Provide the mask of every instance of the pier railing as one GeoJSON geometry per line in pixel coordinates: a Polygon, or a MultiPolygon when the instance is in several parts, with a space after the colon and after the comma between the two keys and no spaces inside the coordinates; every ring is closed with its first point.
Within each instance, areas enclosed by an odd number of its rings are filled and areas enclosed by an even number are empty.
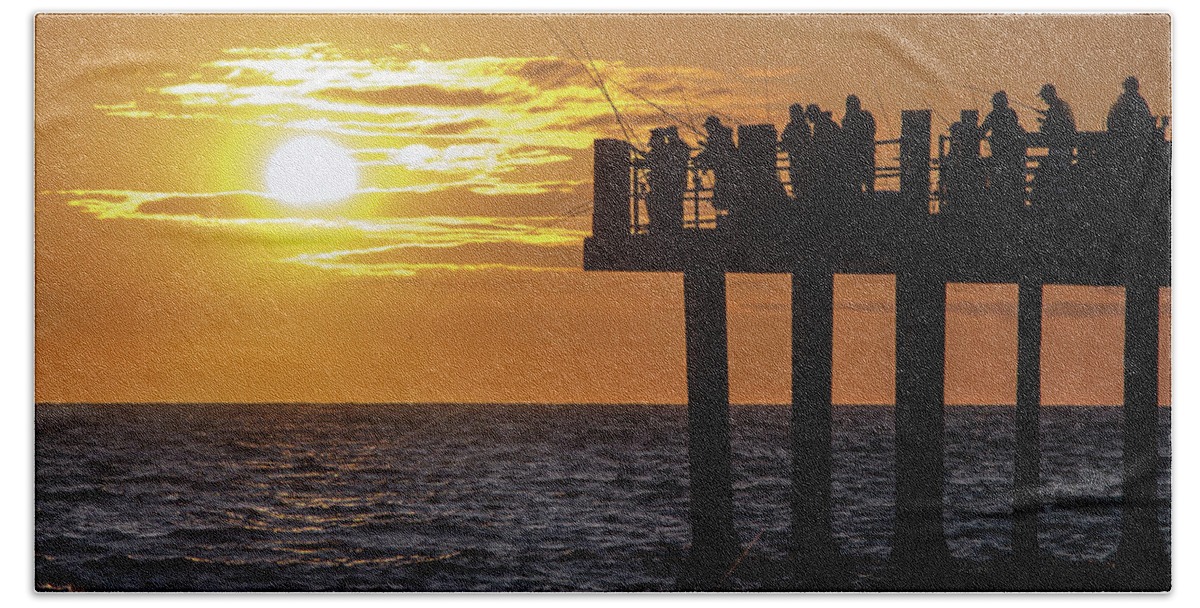
{"type": "MultiPolygon", "coordinates": [[[[1021,206],[1047,204],[1076,211],[1107,196],[1123,173],[1145,171],[1145,160],[1157,161],[1171,146],[1164,136],[1168,117],[1156,118],[1156,129],[1135,141],[1105,132],[1079,132],[1060,140],[1037,132],[1024,135],[1024,150],[1015,161],[982,152],[987,140],[977,132],[967,143],[949,133],[939,134],[931,155],[929,110],[903,112],[901,137],[875,141],[878,161],[872,168],[876,183],[889,185],[862,194],[867,198],[889,201],[929,201],[925,209],[907,209],[911,212],[996,214],[1021,206]],[[1004,186],[1005,171],[1012,171],[1013,188],[1004,186]],[[1130,154],[1130,146],[1142,149],[1140,154],[1130,154]]],[[[641,150],[620,140],[597,140],[596,155],[597,175],[593,234],[645,235],[671,233],[680,230],[714,230],[738,221],[736,207],[746,216],[761,208],[778,208],[802,216],[813,212],[812,207],[853,204],[856,198],[835,186],[840,167],[815,165],[800,167],[781,146],[774,155],[774,166],[764,169],[776,179],[778,188],[738,188],[734,196],[718,199],[715,171],[696,162],[702,148],[690,147],[683,189],[659,199],[672,208],[660,217],[670,218],[670,225],[654,226],[649,175],[655,169],[641,150]],[[831,176],[822,183],[796,184],[793,178],[801,170],[823,172],[831,176]]],[[[743,176],[754,173],[756,169],[742,159],[735,159],[743,176]]],[[[1109,211],[1120,214],[1125,210],[1096,208],[1087,211],[1098,213],[1109,211]]]]}

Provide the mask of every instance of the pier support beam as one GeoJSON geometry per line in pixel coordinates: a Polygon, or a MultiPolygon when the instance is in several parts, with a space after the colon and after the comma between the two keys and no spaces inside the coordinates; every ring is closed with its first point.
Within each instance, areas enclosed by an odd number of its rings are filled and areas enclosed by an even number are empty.
{"type": "Polygon", "coordinates": [[[711,586],[725,573],[738,555],[739,543],[733,526],[726,309],[726,280],[724,270],[715,266],[697,265],[684,270],[685,317],[687,362],[690,517],[692,532],[692,572],[698,585],[711,586]]]}
{"type": "Polygon", "coordinates": [[[1170,565],[1165,553],[1165,542],[1158,523],[1157,501],[1157,483],[1159,468],[1158,445],[1158,378],[1159,288],[1152,283],[1137,283],[1126,286],[1125,298],[1123,483],[1121,538],[1117,558],[1129,571],[1129,580],[1145,581],[1148,589],[1158,589],[1151,580],[1160,578],[1169,585],[1170,565]]]}
{"type": "Polygon", "coordinates": [[[832,445],[833,272],[827,268],[794,269],[792,276],[792,409],[791,423],[792,463],[792,552],[797,568],[796,576],[809,578],[808,583],[819,586],[822,582],[809,574],[830,570],[831,562],[838,554],[833,542],[831,517],[832,445]]]}
{"type": "Polygon", "coordinates": [[[1042,338],[1043,286],[1040,281],[1029,281],[1018,284],[1017,342],[1016,445],[1014,466],[1012,540],[1014,560],[1031,565],[1038,560],[1038,518],[1041,507],[1040,496],[1040,445],[1039,441],[1041,397],[1040,367],[1042,338]]]}
{"type": "Polygon", "coordinates": [[[944,384],[946,285],[934,272],[920,264],[913,264],[896,276],[896,412],[895,436],[896,458],[896,513],[892,552],[893,571],[903,578],[905,587],[916,589],[936,589],[946,576],[948,557],[943,531],[944,437],[944,384]]]}

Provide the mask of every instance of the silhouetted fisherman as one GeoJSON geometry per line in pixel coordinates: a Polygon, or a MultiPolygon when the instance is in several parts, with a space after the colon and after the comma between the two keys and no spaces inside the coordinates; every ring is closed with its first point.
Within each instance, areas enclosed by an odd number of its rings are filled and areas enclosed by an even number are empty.
{"type": "Polygon", "coordinates": [[[1034,183],[1035,203],[1046,199],[1061,201],[1069,189],[1069,178],[1077,135],[1075,119],[1069,105],[1057,95],[1056,88],[1051,84],[1045,84],[1038,94],[1048,106],[1047,110],[1041,112],[1039,132],[1044,135],[1048,154],[1039,170],[1034,183]]]}
{"type": "Polygon", "coordinates": [[[733,139],[733,130],[723,125],[717,117],[709,116],[704,124],[708,137],[702,144],[704,148],[695,158],[696,166],[701,169],[711,169],[714,173],[713,205],[718,210],[730,210],[738,196],[741,174],[737,152],[733,139]]]}
{"type": "Polygon", "coordinates": [[[812,129],[806,118],[804,105],[796,103],[789,107],[790,120],[780,137],[781,147],[789,156],[789,177],[795,201],[809,200],[813,192],[813,165],[814,161],[812,129]]]}
{"type": "Polygon", "coordinates": [[[950,126],[950,147],[949,154],[939,176],[945,202],[950,212],[968,211],[969,206],[978,203],[982,195],[986,177],[982,167],[980,147],[983,134],[978,124],[979,114],[977,110],[961,110],[960,120],[950,126]]]}
{"type": "Polygon", "coordinates": [[[1147,103],[1139,92],[1140,84],[1136,77],[1130,76],[1124,80],[1122,93],[1110,110],[1106,122],[1108,134],[1102,152],[1108,178],[1107,186],[1112,197],[1121,200],[1131,200],[1136,197],[1152,151],[1151,138],[1155,131],[1155,119],[1151,114],[1147,103]]]}
{"type": "Polygon", "coordinates": [[[1024,129],[1020,126],[1016,113],[1008,104],[1007,94],[1003,91],[995,93],[992,99],[993,108],[981,126],[982,132],[987,136],[991,153],[989,177],[989,190],[993,200],[1002,203],[1024,204],[1026,142],[1024,129]]]}
{"type": "Polygon", "coordinates": [[[687,178],[687,167],[690,150],[686,143],[680,139],[677,127],[666,127],[651,130],[649,149],[646,157],[649,168],[648,184],[650,189],[647,200],[651,234],[669,237],[679,232],[682,228],[683,199],[687,178]]]}
{"type": "Polygon", "coordinates": [[[823,111],[814,103],[806,107],[806,116],[813,126],[813,157],[814,191],[820,204],[826,206],[845,192],[841,159],[839,157],[841,138],[841,128],[831,117],[831,113],[823,111]]]}
{"type": "Polygon", "coordinates": [[[876,124],[874,117],[869,111],[862,110],[859,98],[851,93],[846,99],[846,111],[843,119],[842,130],[847,176],[851,193],[857,196],[873,194],[875,177],[875,146],[876,124]]]}
{"type": "Polygon", "coordinates": [[[1124,90],[1110,110],[1106,122],[1106,128],[1110,133],[1124,135],[1142,135],[1149,134],[1154,128],[1154,119],[1145,100],[1139,92],[1140,84],[1136,77],[1130,76],[1124,80],[1123,85],[1124,90]]]}

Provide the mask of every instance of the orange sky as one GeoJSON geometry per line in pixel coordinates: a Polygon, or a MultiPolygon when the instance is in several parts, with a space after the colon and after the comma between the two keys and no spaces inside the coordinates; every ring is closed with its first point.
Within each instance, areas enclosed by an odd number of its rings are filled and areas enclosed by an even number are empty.
{"type": "MultiPolygon", "coordinates": [[[[268,401],[682,402],[686,399],[681,276],[581,272],[581,248],[590,218],[553,219],[591,200],[590,141],[618,133],[610,107],[558,37],[605,76],[616,104],[643,139],[649,127],[670,122],[630,90],[697,124],[713,109],[742,122],[785,122],[788,103],[818,103],[839,118],[846,93],[857,93],[879,121],[879,139],[897,136],[900,109],[933,107],[935,130],[943,130],[963,107],[984,110],[993,90],[1032,105],[1042,83],[1054,82],[1084,130],[1098,130],[1126,75],[1138,75],[1152,113],[1170,114],[1170,20],[1164,16],[556,16],[82,16],[39,16],[36,27],[36,357],[35,390],[39,402],[268,401]],[[302,134],[318,134],[351,151],[360,173],[359,193],[342,203],[301,209],[265,195],[266,161],[280,144],[302,134]]],[[[1121,398],[1121,290],[1056,287],[1046,290],[1043,377],[1045,403],[1117,403],[1121,398]]],[[[1012,403],[1015,392],[1015,286],[952,285],[948,291],[947,400],[952,403],[1012,403]]],[[[789,282],[785,276],[729,276],[731,391],[734,402],[783,403],[790,400],[789,282]]],[[[894,342],[891,277],[838,277],[835,286],[835,402],[891,403],[894,342]]],[[[1162,400],[1169,404],[1169,291],[1164,291],[1162,400]]],[[[1033,111],[1016,106],[1024,127],[1035,128],[1033,111]]]]}

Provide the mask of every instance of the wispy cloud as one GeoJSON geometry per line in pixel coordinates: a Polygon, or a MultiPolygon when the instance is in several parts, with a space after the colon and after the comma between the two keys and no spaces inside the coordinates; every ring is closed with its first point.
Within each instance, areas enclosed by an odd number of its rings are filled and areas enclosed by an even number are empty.
{"type": "Polygon", "coordinates": [[[485,270],[532,271],[570,271],[570,267],[501,261],[482,248],[457,255],[454,262],[418,261],[366,255],[417,249],[431,250],[468,249],[474,246],[504,246],[517,248],[512,258],[535,260],[542,257],[529,249],[561,248],[578,249],[587,232],[559,225],[561,217],[530,217],[438,216],[403,218],[367,218],[276,216],[252,216],[225,213],[230,206],[242,208],[265,195],[250,191],[204,193],[144,192],[113,190],[74,190],[43,194],[63,197],[66,203],[98,219],[165,222],[199,230],[238,230],[271,236],[288,237],[306,234],[319,244],[322,235],[363,245],[353,248],[311,252],[276,260],[354,276],[410,276],[423,272],[479,271],[485,270]]]}
{"type": "Polygon", "coordinates": [[[407,243],[379,247],[304,254],[282,260],[288,262],[336,272],[342,275],[374,277],[381,276],[396,276],[407,277],[430,272],[467,272],[490,271],[529,272],[581,272],[579,267],[525,265],[496,262],[461,263],[449,262],[361,261],[363,257],[370,254],[392,253],[415,245],[407,243]]]}
{"type": "MultiPolygon", "coordinates": [[[[324,43],[291,47],[230,49],[221,57],[199,66],[186,79],[173,72],[128,100],[94,106],[109,115],[131,118],[207,118],[347,136],[419,138],[442,135],[488,137],[502,146],[536,146],[586,150],[594,137],[615,134],[618,130],[610,108],[584,67],[574,60],[555,57],[479,57],[437,61],[411,55],[412,49],[348,52],[324,43]]],[[[641,96],[683,111],[682,81],[699,90],[708,90],[721,81],[722,75],[696,68],[679,66],[637,67],[597,59],[591,64],[611,83],[620,84],[609,92],[633,122],[661,121],[663,116],[635,96],[641,96]]]]}
{"type": "Polygon", "coordinates": [[[357,151],[363,165],[396,165],[412,171],[470,172],[489,174],[509,172],[523,165],[547,164],[571,160],[568,155],[555,153],[539,148],[516,148],[498,143],[454,144],[439,149],[423,143],[396,148],[366,148],[357,151]]]}

